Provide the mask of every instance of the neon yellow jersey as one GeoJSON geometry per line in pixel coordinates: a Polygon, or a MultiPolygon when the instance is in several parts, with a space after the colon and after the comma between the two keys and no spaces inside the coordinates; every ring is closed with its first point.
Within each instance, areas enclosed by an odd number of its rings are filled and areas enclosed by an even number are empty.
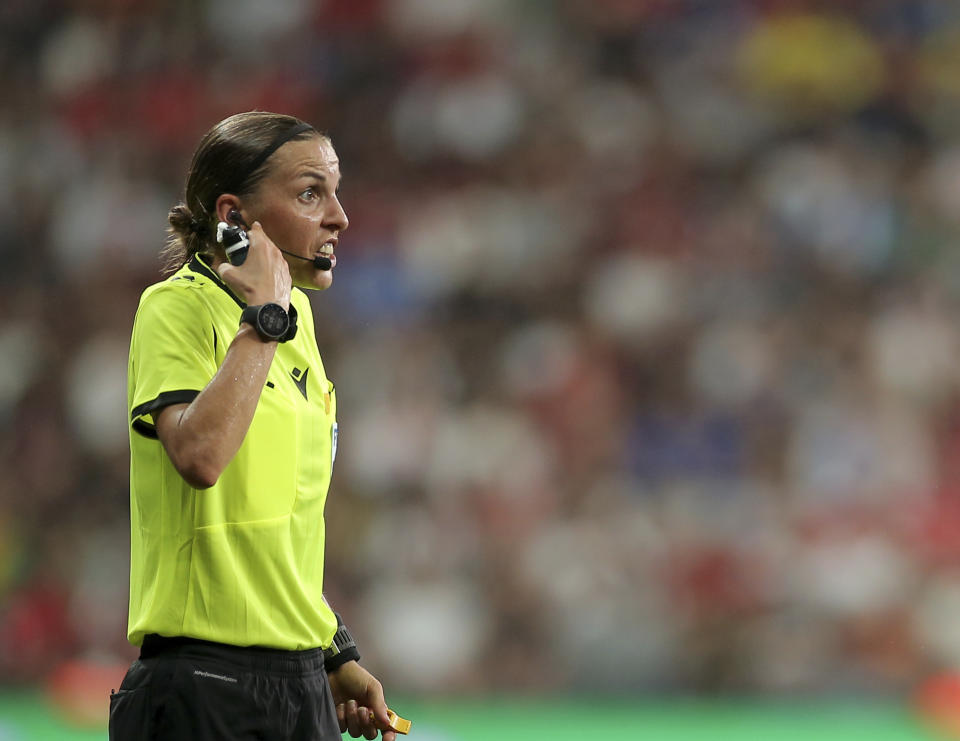
{"type": "Polygon", "coordinates": [[[152,413],[170,404],[192,401],[215,375],[237,330],[243,304],[205,262],[196,257],[171,277],[148,288],[142,296],[134,324],[129,357],[128,402],[131,418],[131,572],[128,639],[139,646],[146,634],[193,637],[240,646],[262,646],[293,650],[329,646],[337,626],[335,615],[323,600],[324,507],[336,452],[336,399],[334,385],[328,380],[318,351],[309,299],[295,288],[290,299],[299,316],[297,337],[278,346],[250,428],[239,450],[211,489],[194,490],[178,473],[156,435],[152,413]]]}

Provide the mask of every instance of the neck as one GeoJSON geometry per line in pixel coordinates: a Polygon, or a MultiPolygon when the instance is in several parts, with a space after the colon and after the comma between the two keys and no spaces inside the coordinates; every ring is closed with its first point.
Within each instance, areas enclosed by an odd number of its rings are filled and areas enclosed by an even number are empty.
{"type": "Polygon", "coordinates": [[[219,265],[227,261],[226,260],[225,256],[219,251],[213,253],[201,252],[195,253],[197,258],[219,275],[218,270],[219,265]]]}

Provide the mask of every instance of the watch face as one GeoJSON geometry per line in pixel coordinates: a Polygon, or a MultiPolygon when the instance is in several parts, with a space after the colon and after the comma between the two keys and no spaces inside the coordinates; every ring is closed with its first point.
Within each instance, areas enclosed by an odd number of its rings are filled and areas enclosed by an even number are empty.
{"type": "Polygon", "coordinates": [[[279,304],[269,303],[262,306],[258,315],[258,319],[262,332],[268,336],[274,338],[280,338],[286,333],[289,323],[289,319],[287,314],[279,304]]]}

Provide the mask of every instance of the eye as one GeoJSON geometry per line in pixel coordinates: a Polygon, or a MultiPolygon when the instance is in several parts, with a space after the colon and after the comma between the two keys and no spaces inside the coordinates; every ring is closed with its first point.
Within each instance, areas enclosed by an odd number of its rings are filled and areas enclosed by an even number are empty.
{"type": "Polygon", "coordinates": [[[319,195],[315,187],[311,186],[300,193],[298,197],[301,201],[309,203],[316,200],[319,196],[319,195]]]}

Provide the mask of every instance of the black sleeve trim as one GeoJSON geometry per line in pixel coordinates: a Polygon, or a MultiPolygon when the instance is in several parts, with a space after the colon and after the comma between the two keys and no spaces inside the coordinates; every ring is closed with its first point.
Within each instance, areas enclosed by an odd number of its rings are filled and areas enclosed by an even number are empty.
{"type": "Polygon", "coordinates": [[[154,426],[145,422],[141,419],[137,418],[132,423],[133,429],[144,437],[151,439],[158,439],[158,434],[154,426]]]}
{"type": "Polygon", "coordinates": [[[200,392],[196,390],[175,390],[160,393],[157,397],[152,400],[139,405],[131,411],[131,418],[134,422],[133,426],[136,428],[136,424],[137,418],[162,408],[173,404],[186,403],[190,403],[198,396],[200,392]]]}

